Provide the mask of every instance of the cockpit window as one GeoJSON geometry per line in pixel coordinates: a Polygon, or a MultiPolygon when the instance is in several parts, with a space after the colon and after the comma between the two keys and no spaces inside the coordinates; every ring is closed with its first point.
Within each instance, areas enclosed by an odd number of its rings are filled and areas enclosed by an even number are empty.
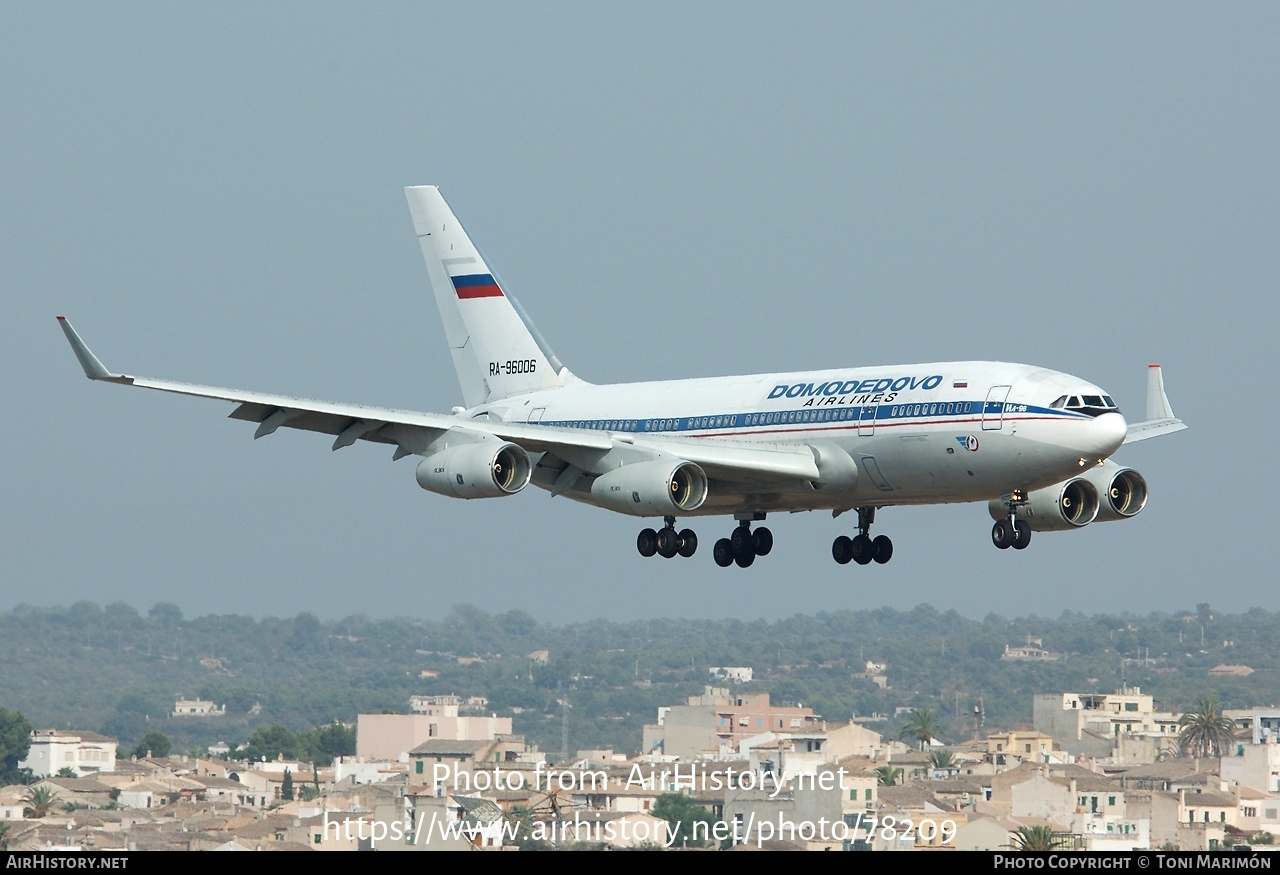
{"type": "Polygon", "coordinates": [[[1061,396],[1049,406],[1055,409],[1063,409],[1092,416],[1096,416],[1110,412],[1118,412],[1118,407],[1110,396],[1092,395],[1076,396],[1061,396]]]}

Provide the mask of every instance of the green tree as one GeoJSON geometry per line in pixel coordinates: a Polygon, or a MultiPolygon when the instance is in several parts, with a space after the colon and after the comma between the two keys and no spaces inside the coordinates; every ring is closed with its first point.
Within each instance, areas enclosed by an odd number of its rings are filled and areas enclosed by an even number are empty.
{"type": "Polygon", "coordinates": [[[26,757],[29,750],[32,725],[19,710],[12,712],[0,707],[0,786],[19,783],[22,778],[17,763],[26,757]]]}
{"type": "Polygon", "coordinates": [[[3,821],[0,821],[0,851],[5,851],[9,850],[9,836],[10,828],[9,824],[3,821]]]}
{"type": "Polygon", "coordinates": [[[116,707],[116,713],[101,726],[101,733],[119,739],[122,745],[142,737],[147,731],[148,722],[153,717],[166,713],[166,709],[163,705],[136,694],[128,694],[121,698],[116,707]]]}
{"type": "Polygon", "coordinates": [[[929,753],[928,757],[931,765],[934,769],[941,770],[949,770],[955,767],[955,761],[953,753],[947,750],[937,750],[929,753]]]}
{"type": "Polygon", "coordinates": [[[299,747],[296,737],[283,725],[275,723],[265,727],[257,727],[239,753],[250,761],[274,761],[282,756],[287,759],[298,759],[299,747]]]}
{"type": "Polygon", "coordinates": [[[29,788],[24,793],[21,800],[24,804],[23,816],[27,818],[39,819],[48,815],[60,800],[57,794],[47,787],[38,786],[29,788]]]}
{"type": "Polygon", "coordinates": [[[1220,757],[1229,753],[1235,736],[1235,726],[1232,720],[1224,715],[1216,697],[1211,694],[1197,697],[1195,707],[1181,716],[1178,722],[1181,727],[1178,737],[1179,754],[1190,757],[1220,757]]]}
{"type": "Polygon", "coordinates": [[[704,847],[707,843],[704,837],[711,835],[712,830],[713,816],[710,810],[696,804],[690,797],[675,792],[659,796],[649,812],[654,816],[666,821],[670,827],[673,847],[704,847]],[[695,824],[701,824],[696,830],[697,838],[695,839],[695,824]]]}
{"type": "Polygon", "coordinates": [[[903,775],[903,769],[888,765],[878,767],[874,770],[877,776],[879,786],[892,786],[901,782],[903,775]]]}
{"type": "Polygon", "coordinates": [[[281,788],[281,798],[285,801],[294,801],[294,785],[292,773],[287,767],[284,772],[281,788]]]}
{"type": "Polygon", "coordinates": [[[314,615],[308,612],[303,612],[293,619],[291,624],[292,629],[285,643],[292,650],[299,653],[311,653],[318,650],[323,639],[324,632],[322,624],[314,615]]]}
{"type": "Polygon", "coordinates": [[[311,762],[329,766],[338,756],[355,756],[356,748],[355,726],[346,726],[336,720],[330,724],[313,728],[298,734],[297,741],[303,758],[311,762]]]}
{"type": "Polygon", "coordinates": [[[513,805],[505,817],[511,825],[511,835],[513,844],[522,851],[554,850],[554,846],[551,842],[535,837],[534,826],[535,821],[532,810],[527,805],[513,805]]]}
{"type": "Polygon", "coordinates": [[[1048,851],[1065,848],[1068,837],[1058,833],[1048,826],[1023,826],[1011,835],[1012,841],[1009,846],[1015,850],[1027,852],[1048,851]]]}
{"type": "Polygon", "coordinates": [[[153,730],[145,734],[134,749],[133,756],[138,758],[153,757],[165,757],[169,755],[172,747],[170,739],[163,733],[153,730]]]}
{"type": "Polygon", "coordinates": [[[55,773],[55,777],[64,778],[74,778],[79,777],[74,769],[68,766],[63,766],[55,773]]]}
{"type": "Polygon", "coordinates": [[[937,724],[933,711],[927,708],[912,710],[907,723],[899,732],[899,740],[914,740],[922,751],[929,745],[937,731],[937,724]]]}
{"type": "Polygon", "coordinates": [[[177,605],[170,602],[161,602],[154,605],[148,612],[148,616],[162,627],[169,627],[178,625],[182,620],[182,611],[177,605]]]}

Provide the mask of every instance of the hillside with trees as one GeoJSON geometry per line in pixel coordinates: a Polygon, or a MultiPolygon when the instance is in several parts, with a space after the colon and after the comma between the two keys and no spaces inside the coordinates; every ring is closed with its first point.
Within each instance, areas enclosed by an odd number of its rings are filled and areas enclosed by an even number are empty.
{"type": "Polygon", "coordinates": [[[1240,615],[1216,616],[1207,604],[1180,614],[1096,615],[1068,612],[1057,618],[988,616],[979,621],[923,605],[907,612],[889,609],[825,612],[773,621],[667,619],[619,623],[602,620],[561,625],[540,623],[522,610],[492,614],[470,605],[457,605],[439,618],[375,620],[359,616],[326,622],[307,612],[289,619],[215,615],[187,619],[176,605],[160,603],[143,613],[128,604],[80,602],[66,608],[19,607],[0,617],[0,707],[21,714],[36,727],[91,729],[117,738],[128,752],[150,732],[162,733],[179,753],[224,741],[235,748],[274,724],[296,735],[350,722],[361,712],[405,712],[414,693],[486,697],[483,711],[514,715],[514,728],[554,756],[561,752],[566,727],[569,749],[608,746],[634,751],[660,705],[679,704],[711,682],[709,666],[751,666],[755,678],[738,689],[769,692],[775,702],[807,705],[830,720],[890,714],[876,729],[897,738],[911,709],[927,709],[940,738],[954,742],[974,735],[973,706],[981,702],[985,728],[1028,725],[1035,692],[1108,692],[1126,682],[1154,695],[1163,709],[1183,710],[1209,695],[1228,709],[1280,703],[1280,615],[1257,608],[1240,615]],[[171,711],[178,698],[203,698],[227,707],[225,717],[173,717],[171,711]],[[1005,649],[1032,642],[1057,658],[1020,661],[1002,659],[1005,649]],[[885,664],[886,690],[864,676],[868,661],[885,664]],[[1220,664],[1249,666],[1248,676],[1209,675],[1220,664]]]}

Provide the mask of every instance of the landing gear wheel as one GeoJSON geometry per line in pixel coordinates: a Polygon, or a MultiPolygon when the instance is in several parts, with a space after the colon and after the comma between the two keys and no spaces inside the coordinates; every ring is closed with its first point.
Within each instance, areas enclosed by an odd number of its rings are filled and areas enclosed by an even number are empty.
{"type": "Polygon", "coordinates": [[[868,565],[876,556],[876,545],[866,534],[861,534],[852,539],[852,557],[853,561],[860,565],[868,565]]]}
{"type": "Polygon", "coordinates": [[[748,551],[746,553],[735,556],[734,560],[739,567],[746,568],[753,564],[756,557],[756,553],[748,551]]]}
{"type": "Polygon", "coordinates": [[[729,539],[731,543],[735,557],[741,556],[748,552],[753,552],[752,533],[748,525],[739,525],[732,533],[729,539]]]}
{"type": "Polygon", "coordinates": [[[1025,521],[1018,520],[1014,522],[1012,547],[1019,550],[1024,549],[1029,545],[1031,538],[1031,530],[1029,526],[1025,521]]]}
{"type": "Polygon", "coordinates": [[[874,560],[877,564],[885,564],[891,560],[893,552],[893,544],[890,538],[884,535],[879,535],[872,541],[872,545],[875,549],[874,560]]]}
{"type": "Polygon", "coordinates": [[[658,539],[657,532],[650,528],[645,528],[639,534],[637,540],[637,548],[640,555],[647,558],[653,556],[657,551],[657,543],[658,539]]]}
{"type": "Polygon", "coordinates": [[[853,552],[852,539],[844,535],[840,535],[833,541],[832,550],[833,557],[838,564],[844,565],[849,563],[853,557],[853,552]]]}
{"type": "Polygon", "coordinates": [[[722,538],[717,540],[713,547],[713,557],[717,565],[721,567],[728,567],[734,563],[734,553],[731,541],[727,538],[722,538]]]}
{"type": "Polygon", "coordinates": [[[1013,528],[1007,520],[1000,520],[995,523],[992,530],[992,540],[994,545],[999,549],[1004,550],[1012,546],[1015,537],[1013,528]]]}
{"type": "Polygon", "coordinates": [[[765,527],[760,527],[753,532],[752,543],[755,554],[760,557],[767,556],[770,552],[773,546],[773,537],[771,531],[765,527]]]}
{"type": "Polygon", "coordinates": [[[679,555],[685,558],[692,557],[696,551],[698,544],[696,533],[692,530],[686,529],[679,532],[678,545],[678,551],[679,555]]]}
{"type": "Polygon", "coordinates": [[[677,554],[679,547],[679,539],[674,528],[670,527],[665,527],[657,533],[657,552],[664,558],[672,558],[677,554]]]}

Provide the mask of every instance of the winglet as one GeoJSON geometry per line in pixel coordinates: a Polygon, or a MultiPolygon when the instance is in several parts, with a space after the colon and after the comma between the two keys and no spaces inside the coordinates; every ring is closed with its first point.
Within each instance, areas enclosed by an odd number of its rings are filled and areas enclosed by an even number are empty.
{"type": "Polygon", "coordinates": [[[60,315],[56,317],[87,377],[92,380],[100,380],[116,382],[130,382],[130,378],[124,375],[111,373],[86,345],[64,316],[60,315]]]}

